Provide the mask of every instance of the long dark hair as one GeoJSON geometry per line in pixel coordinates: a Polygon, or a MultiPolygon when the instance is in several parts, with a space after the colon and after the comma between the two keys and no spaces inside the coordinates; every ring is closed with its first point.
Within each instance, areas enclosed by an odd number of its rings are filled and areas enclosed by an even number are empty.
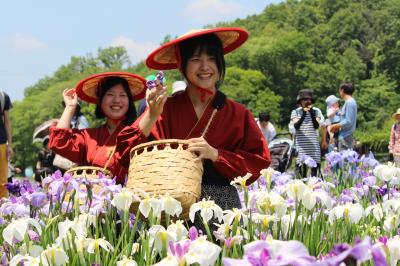
{"type": "Polygon", "coordinates": [[[128,97],[129,103],[128,111],[127,111],[125,120],[124,121],[125,125],[130,125],[136,120],[137,116],[136,108],[135,107],[133,97],[130,90],[129,85],[126,79],[116,76],[110,76],[104,78],[98,83],[97,94],[97,102],[96,107],[95,114],[97,118],[102,118],[106,117],[101,108],[101,103],[107,91],[113,87],[117,85],[121,84],[128,97]]]}
{"type": "Polygon", "coordinates": [[[187,80],[186,69],[189,59],[197,52],[201,53],[206,51],[207,55],[215,57],[216,61],[216,64],[220,74],[220,77],[216,85],[217,89],[221,86],[225,76],[225,62],[222,44],[219,38],[214,34],[206,34],[183,41],[179,45],[179,51],[181,59],[181,71],[187,80]]]}

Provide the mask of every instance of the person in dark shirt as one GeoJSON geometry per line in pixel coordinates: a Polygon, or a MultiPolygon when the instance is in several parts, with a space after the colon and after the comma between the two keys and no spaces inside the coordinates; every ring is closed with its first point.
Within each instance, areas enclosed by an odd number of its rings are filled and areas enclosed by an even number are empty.
{"type": "Polygon", "coordinates": [[[49,139],[50,138],[46,137],[43,142],[43,149],[39,152],[36,165],[35,178],[36,181],[41,182],[42,178],[46,177],[47,175],[51,174],[57,170],[57,169],[54,165],[53,167],[53,162],[55,155],[53,151],[49,149],[48,142],[49,144],[49,139]]]}

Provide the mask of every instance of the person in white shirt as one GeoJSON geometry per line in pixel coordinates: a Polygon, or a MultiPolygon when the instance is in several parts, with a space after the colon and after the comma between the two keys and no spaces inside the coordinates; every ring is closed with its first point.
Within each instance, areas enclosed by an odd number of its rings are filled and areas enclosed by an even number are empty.
{"type": "Polygon", "coordinates": [[[269,144],[276,135],[276,131],[275,128],[271,122],[270,121],[270,116],[268,112],[260,112],[258,118],[257,123],[263,134],[268,144],[269,144]]]}

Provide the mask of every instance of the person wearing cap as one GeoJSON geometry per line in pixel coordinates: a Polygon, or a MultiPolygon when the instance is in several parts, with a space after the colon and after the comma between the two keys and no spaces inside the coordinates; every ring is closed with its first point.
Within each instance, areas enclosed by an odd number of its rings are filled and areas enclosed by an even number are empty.
{"type": "Polygon", "coordinates": [[[393,155],[393,159],[396,165],[396,167],[400,167],[400,107],[392,116],[396,121],[393,125],[391,129],[389,144],[389,153],[393,155]]]}
{"type": "Polygon", "coordinates": [[[340,99],[334,95],[330,95],[326,98],[327,110],[326,112],[327,118],[325,121],[325,125],[327,126],[327,130],[329,138],[328,152],[330,152],[334,150],[337,146],[337,140],[338,134],[330,130],[331,126],[331,125],[336,124],[340,122],[340,112],[339,101],[340,99]]]}
{"type": "Polygon", "coordinates": [[[172,86],[172,90],[171,94],[172,96],[178,93],[185,91],[185,90],[187,86],[186,82],[181,80],[173,82],[172,86]]]}
{"type": "Polygon", "coordinates": [[[131,148],[141,143],[156,139],[185,139],[189,140],[188,150],[194,153],[198,156],[197,160],[202,160],[204,168],[202,183],[202,197],[209,197],[224,209],[241,208],[238,192],[230,183],[234,178],[250,173],[251,177],[247,181],[247,185],[258,179],[261,170],[267,168],[271,162],[269,151],[265,140],[255,121],[251,112],[242,105],[227,98],[219,89],[223,82],[225,71],[225,63],[224,54],[232,51],[246,41],[248,34],[245,30],[238,28],[217,28],[197,31],[186,34],[165,44],[151,53],[146,60],[147,66],[152,69],[165,70],[178,68],[184,77],[187,84],[186,90],[175,94],[170,97],[166,97],[166,88],[160,84],[155,88],[147,91],[146,99],[148,104],[146,112],[133,124],[120,132],[117,142],[117,155],[121,163],[127,169],[129,165],[129,152],[131,148]],[[208,123],[208,130],[203,132],[208,123]]]}
{"type": "MultiPolygon", "coordinates": [[[[291,112],[291,122],[296,130],[295,139],[296,146],[298,153],[298,157],[296,165],[296,174],[304,178],[307,176],[308,168],[301,160],[304,155],[310,156],[316,163],[316,167],[311,167],[311,176],[317,176],[321,161],[321,146],[320,146],[318,129],[324,122],[324,118],[320,109],[312,106],[315,101],[312,90],[308,89],[301,89],[297,96],[297,104],[300,106],[291,112]]],[[[324,135],[324,131],[322,134],[323,138],[322,142],[325,142],[324,135]]]]}
{"type": "Polygon", "coordinates": [[[345,102],[340,113],[340,122],[336,124],[331,126],[330,129],[333,132],[339,132],[338,140],[339,142],[338,146],[340,152],[347,149],[353,149],[355,142],[353,137],[353,133],[356,129],[357,113],[357,104],[355,100],[352,96],[354,91],[354,85],[348,82],[343,82],[339,87],[339,95],[345,102]]]}
{"type": "Polygon", "coordinates": [[[116,178],[117,183],[123,184],[125,180],[127,172],[124,168],[120,167],[115,157],[116,136],[126,125],[130,125],[136,118],[136,110],[133,101],[143,98],[145,94],[145,79],[132,73],[124,72],[107,72],[90,76],[79,82],[76,88],[64,90],[63,96],[65,104],[65,108],[58,122],[57,126],[50,128],[50,138],[49,147],[56,153],[80,165],[89,166],[95,166],[108,169],[116,178]],[[77,107],[78,101],[78,97],[86,102],[96,104],[96,118],[105,118],[105,122],[101,127],[81,129],[71,128],[71,121],[77,107]]]}

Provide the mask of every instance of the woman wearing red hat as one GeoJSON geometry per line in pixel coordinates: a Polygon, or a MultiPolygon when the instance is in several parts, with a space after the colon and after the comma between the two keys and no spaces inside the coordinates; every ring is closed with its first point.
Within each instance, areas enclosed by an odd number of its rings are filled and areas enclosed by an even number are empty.
{"type": "Polygon", "coordinates": [[[145,94],[145,79],[139,76],[125,72],[108,72],[91,76],[79,82],[76,89],[66,89],[63,93],[65,108],[59,121],[56,127],[50,128],[50,140],[49,145],[52,150],[58,154],[80,165],[91,166],[95,166],[108,169],[113,175],[117,177],[117,183],[123,184],[127,173],[124,169],[119,166],[114,154],[117,134],[127,125],[132,124],[136,118],[136,110],[134,104],[134,100],[143,98],[145,94]],[[78,97],[87,102],[96,104],[96,116],[99,118],[105,118],[105,124],[97,128],[77,129],[71,129],[70,125],[78,103],[78,97]]]}
{"type": "Polygon", "coordinates": [[[198,31],[184,35],[162,46],[149,55],[146,61],[147,66],[153,69],[162,70],[179,68],[186,80],[187,86],[186,90],[170,97],[166,97],[165,87],[160,84],[155,88],[147,91],[146,99],[148,106],[147,110],[134,124],[123,129],[118,136],[116,153],[121,163],[127,169],[129,165],[129,150],[138,144],[155,139],[188,139],[190,143],[188,149],[198,155],[198,159],[203,161],[204,170],[202,185],[202,197],[210,197],[224,209],[240,207],[240,202],[236,189],[229,184],[234,178],[251,173],[252,177],[248,180],[248,184],[253,182],[260,176],[260,170],[268,167],[270,163],[270,155],[264,138],[253,118],[252,113],[242,105],[227,98],[219,89],[223,82],[225,71],[225,65],[224,54],[234,50],[247,40],[248,33],[241,28],[218,28],[198,31]],[[202,134],[208,123],[211,123],[204,135],[202,134]]]}

